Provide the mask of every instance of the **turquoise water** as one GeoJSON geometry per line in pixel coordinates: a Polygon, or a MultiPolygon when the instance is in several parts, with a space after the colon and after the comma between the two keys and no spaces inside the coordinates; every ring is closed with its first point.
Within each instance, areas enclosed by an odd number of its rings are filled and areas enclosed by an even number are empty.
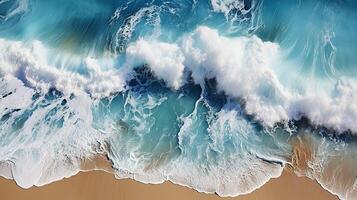
{"type": "Polygon", "coordinates": [[[234,196],[251,192],[265,183],[271,178],[280,176],[284,166],[290,164],[294,146],[291,141],[304,134],[312,144],[314,158],[309,165],[311,170],[307,175],[343,199],[353,199],[357,193],[352,179],[341,189],[344,172],[355,178],[354,162],[343,161],[333,182],[321,173],[333,167],[336,160],[354,160],[357,111],[357,73],[355,64],[357,31],[357,4],[353,1],[296,1],[221,0],[201,1],[133,1],[92,0],[82,1],[0,0],[0,175],[14,179],[22,188],[45,184],[79,172],[80,159],[100,153],[107,154],[119,178],[131,178],[148,183],[159,183],[168,180],[205,192],[215,192],[223,196],[234,196]]]}

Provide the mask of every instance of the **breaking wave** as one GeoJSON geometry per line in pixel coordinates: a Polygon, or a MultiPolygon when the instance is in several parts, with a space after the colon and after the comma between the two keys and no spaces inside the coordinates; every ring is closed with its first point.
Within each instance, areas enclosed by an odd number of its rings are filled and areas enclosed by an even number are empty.
{"type": "Polygon", "coordinates": [[[313,154],[302,174],[317,180],[322,186],[343,199],[353,199],[356,194],[355,179],[345,180],[345,176],[355,177],[354,161],[357,126],[357,87],[354,57],[357,49],[350,43],[357,37],[355,33],[356,6],[353,2],[321,1],[278,3],[271,1],[155,1],[149,2],[97,0],[52,2],[0,0],[0,175],[12,178],[22,187],[40,186],[75,174],[81,170],[81,160],[99,154],[107,154],[118,178],[129,178],[148,183],[160,183],[167,180],[202,191],[227,196],[246,194],[265,184],[271,178],[278,177],[287,165],[294,165],[295,139],[302,138],[313,154]],[[331,178],[337,161],[342,161],[340,173],[331,178]],[[52,13],[53,18],[43,18],[43,13],[52,13]],[[348,15],[352,20],[344,20],[348,15]]]}

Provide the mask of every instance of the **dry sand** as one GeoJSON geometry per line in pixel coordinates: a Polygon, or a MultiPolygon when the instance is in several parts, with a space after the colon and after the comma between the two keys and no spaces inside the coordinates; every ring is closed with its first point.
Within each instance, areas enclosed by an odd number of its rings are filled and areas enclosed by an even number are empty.
{"type": "Polygon", "coordinates": [[[0,178],[0,200],[103,200],[157,200],[161,199],[180,200],[199,200],[203,199],[212,200],[276,200],[336,200],[339,199],[321,188],[316,182],[304,177],[297,177],[286,170],[281,177],[277,179],[273,179],[261,188],[248,195],[232,198],[223,198],[213,194],[206,194],[200,193],[188,188],[180,186],[167,182],[159,185],[143,184],[129,179],[121,180],[115,179],[112,174],[101,171],[92,171],[90,172],[82,172],[75,176],[41,187],[35,187],[25,190],[19,187],[11,180],[0,178]]]}

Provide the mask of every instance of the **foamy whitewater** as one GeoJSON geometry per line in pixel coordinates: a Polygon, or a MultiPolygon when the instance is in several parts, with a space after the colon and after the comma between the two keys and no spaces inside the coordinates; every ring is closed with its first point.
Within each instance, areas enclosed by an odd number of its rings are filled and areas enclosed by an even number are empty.
{"type": "Polygon", "coordinates": [[[62,1],[28,0],[0,0],[0,175],[15,180],[20,187],[40,186],[77,174],[81,169],[81,160],[100,154],[106,154],[114,169],[117,178],[130,178],[147,183],[161,183],[166,180],[193,188],[199,191],[227,196],[235,196],[249,193],[260,187],[272,178],[279,177],[286,165],[293,165],[294,139],[303,137],[312,154],[302,174],[318,181],[324,188],[346,200],[357,198],[357,68],[355,59],[357,55],[357,5],[355,1],[324,0],[300,1],[251,0],[133,1],[94,0],[62,1]]]}

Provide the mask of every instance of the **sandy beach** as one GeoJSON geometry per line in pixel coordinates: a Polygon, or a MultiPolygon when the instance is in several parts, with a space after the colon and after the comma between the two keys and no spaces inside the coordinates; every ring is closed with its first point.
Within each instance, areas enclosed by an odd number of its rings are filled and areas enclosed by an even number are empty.
{"type": "Polygon", "coordinates": [[[297,176],[294,172],[302,175],[309,170],[307,162],[312,160],[312,147],[309,138],[303,136],[295,138],[291,141],[294,148],[290,164],[287,164],[285,169],[279,178],[272,179],[266,184],[248,195],[244,195],[232,198],[228,197],[221,197],[215,194],[210,194],[200,193],[190,188],[174,184],[168,181],[162,184],[145,184],[129,179],[123,179],[119,180],[114,177],[112,165],[105,154],[101,154],[82,160],[80,168],[83,171],[74,176],[40,187],[33,187],[29,189],[23,189],[16,185],[15,181],[0,177],[0,200],[49,200],[47,199],[56,200],[97,200],[101,199],[110,200],[156,200],[160,199],[181,200],[199,200],[203,199],[212,200],[217,200],[221,199],[228,200],[338,200],[338,197],[325,190],[315,181],[303,176],[297,176]]]}
{"type": "Polygon", "coordinates": [[[222,199],[229,200],[322,200],[337,200],[339,199],[321,188],[316,182],[304,177],[298,177],[288,171],[284,171],[283,175],[279,178],[270,180],[267,184],[250,194],[233,198],[226,198],[220,197],[214,194],[208,194],[200,193],[186,187],[175,185],[169,182],[157,185],[143,184],[129,179],[119,180],[115,179],[112,174],[101,171],[91,171],[89,172],[82,172],[72,177],[41,187],[33,187],[26,190],[17,186],[14,181],[0,178],[0,194],[1,200],[69,200],[96,200],[100,199],[111,200],[151,200],[163,199],[180,200],[184,199],[201,200],[201,199],[214,200],[222,199]]]}

